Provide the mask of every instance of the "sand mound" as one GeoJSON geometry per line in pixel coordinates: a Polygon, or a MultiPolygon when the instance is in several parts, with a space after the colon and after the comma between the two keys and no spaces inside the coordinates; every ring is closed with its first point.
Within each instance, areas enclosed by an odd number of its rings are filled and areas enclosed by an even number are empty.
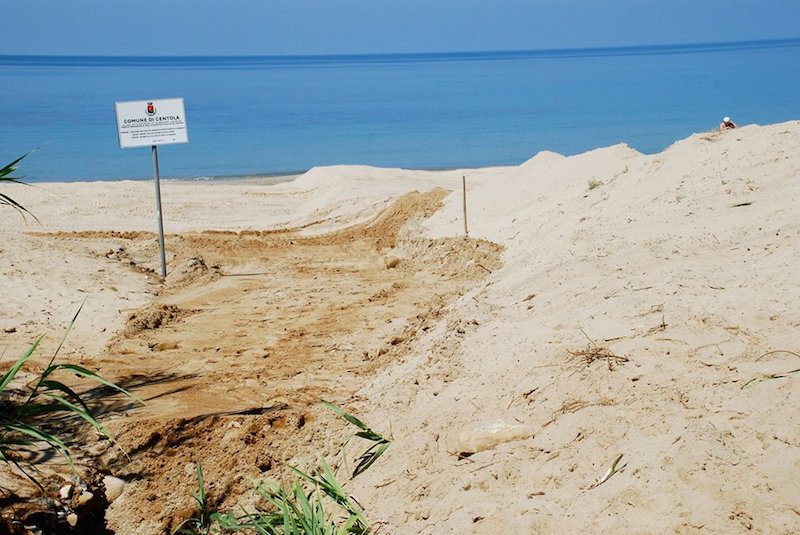
{"type": "MultiPolygon", "coordinates": [[[[490,275],[485,285],[459,299],[401,363],[384,371],[360,394],[371,401],[364,417],[395,429],[394,461],[358,480],[354,492],[400,533],[653,532],[793,532],[798,526],[798,488],[786,468],[800,463],[798,428],[786,425],[800,400],[791,371],[797,369],[799,315],[796,311],[800,229],[789,199],[800,199],[800,122],[764,127],[749,127],[715,136],[694,136],[650,157],[619,146],[566,158],[536,157],[501,182],[477,184],[472,191],[471,233],[505,245],[504,266],[490,275]],[[465,459],[457,455],[464,430],[488,428],[500,420],[531,430],[527,440],[504,443],[465,459]],[[620,453],[622,471],[596,485],[620,453]]],[[[426,224],[430,236],[450,233],[461,204],[451,197],[426,224]]]]}
{"type": "Polygon", "coordinates": [[[174,305],[168,305],[160,304],[146,307],[142,310],[137,311],[131,314],[128,319],[128,325],[124,333],[125,337],[129,337],[145,330],[156,329],[178,321],[187,315],[187,311],[183,311],[174,305]]]}

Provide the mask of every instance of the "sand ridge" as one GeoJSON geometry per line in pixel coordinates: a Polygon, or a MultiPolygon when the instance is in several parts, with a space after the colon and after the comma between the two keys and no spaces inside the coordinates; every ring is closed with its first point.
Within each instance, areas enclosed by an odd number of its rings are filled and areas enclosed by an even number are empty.
{"type": "MultiPolygon", "coordinates": [[[[800,226],[790,205],[800,199],[800,124],[796,122],[761,128],[752,125],[732,132],[695,135],[654,156],[640,155],[621,145],[568,158],[536,157],[498,187],[491,183],[475,187],[472,232],[506,246],[503,268],[489,276],[485,286],[459,299],[442,322],[450,326],[475,323],[460,336],[448,328],[422,339],[418,350],[363,391],[365,398],[380,399],[384,406],[365,415],[399,429],[395,453],[402,460],[383,473],[366,474],[359,483],[371,509],[385,511],[384,495],[370,488],[392,480],[392,491],[408,498],[403,504],[391,499],[389,515],[401,533],[670,532],[794,532],[798,527],[797,484],[790,472],[798,467],[797,387],[792,379],[747,382],[766,374],[797,369],[800,317],[796,312],[800,226]],[[461,431],[500,418],[529,427],[532,437],[463,459],[454,456],[461,431]],[[610,371],[602,360],[579,367],[569,353],[598,345],[629,359],[610,371]],[[595,489],[588,489],[622,453],[626,469],[595,489]]],[[[425,223],[431,235],[440,235],[461,207],[453,201],[425,223]]]]}

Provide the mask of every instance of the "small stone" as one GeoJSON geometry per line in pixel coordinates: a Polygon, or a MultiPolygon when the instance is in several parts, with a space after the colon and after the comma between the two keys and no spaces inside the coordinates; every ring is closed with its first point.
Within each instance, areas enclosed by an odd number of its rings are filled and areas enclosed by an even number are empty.
{"type": "Polygon", "coordinates": [[[69,499],[72,493],[73,486],[70,484],[68,484],[64,486],[59,490],[59,495],[61,499],[65,501],[69,499]]]}
{"type": "Polygon", "coordinates": [[[388,257],[385,257],[384,260],[385,267],[388,269],[392,269],[396,267],[400,264],[401,260],[400,258],[392,256],[388,257]]]}
{"type": "Polygon", "coordinates": [[[76,527],[78,520],[78,515],[74,513],[70,513],[66,518],[67,523],[72,527],[76,527]]]}
{"type": "Polygon", "coordinates": [[[109,503],[113,502],[123,493],[126,482],[119,478],[107,474],[103,479],[103,483],[105,487],[105,495],[109,503]]]}
{"type": "Polygon", "coordinates": [[[16,331],[16,327],[9,327],[4,329],[4,332],[9,334],[17,332],[16,331]]]}
{"type": "Polygon", "coordinates": [[[94,497],[93,493],[88,491],[83,491],[80,495],[77,500],[79,506],[83,506],[90,502],[94,497]]]}

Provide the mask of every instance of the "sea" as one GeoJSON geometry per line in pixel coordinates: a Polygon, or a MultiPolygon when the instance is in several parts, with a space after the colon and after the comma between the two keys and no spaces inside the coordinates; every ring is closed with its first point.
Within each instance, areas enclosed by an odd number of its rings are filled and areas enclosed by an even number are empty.
{"type": "Polygon", "coordinates": [[[623,142],[644,153],[656,153],[693,133],[716,129],[724,115],[741,125],[781,122],[800,118],[800,39],[581,49],[373,55],[192,57],[24,56],[0,55],[0,166],[34,150],[20,163],[18,173],[30,181],[85,181],[153,178],[153,162],[149,148],[120,149],[114,104],[119,101],[184,98],[189,143],[158,147],[161,178],[220,180],[239,177],[291,175],[319,165],[352,164],[419,169],[471,168],[520,164],[544,149],[568,155],[623,142]]]}

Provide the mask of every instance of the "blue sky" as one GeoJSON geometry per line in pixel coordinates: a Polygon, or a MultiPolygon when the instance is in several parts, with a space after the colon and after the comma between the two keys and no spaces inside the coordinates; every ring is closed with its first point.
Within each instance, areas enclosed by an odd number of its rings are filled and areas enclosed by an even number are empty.
{"type": "Polygon", "coordinates": [[[124,0],[5,0],[3,9],[4,27],[0,54],[117,55],[258,55],[372,53],[539,49],[772,39],[800,37],[800,0],[323,0],[166,0],[147,2],[124,0]]]}

